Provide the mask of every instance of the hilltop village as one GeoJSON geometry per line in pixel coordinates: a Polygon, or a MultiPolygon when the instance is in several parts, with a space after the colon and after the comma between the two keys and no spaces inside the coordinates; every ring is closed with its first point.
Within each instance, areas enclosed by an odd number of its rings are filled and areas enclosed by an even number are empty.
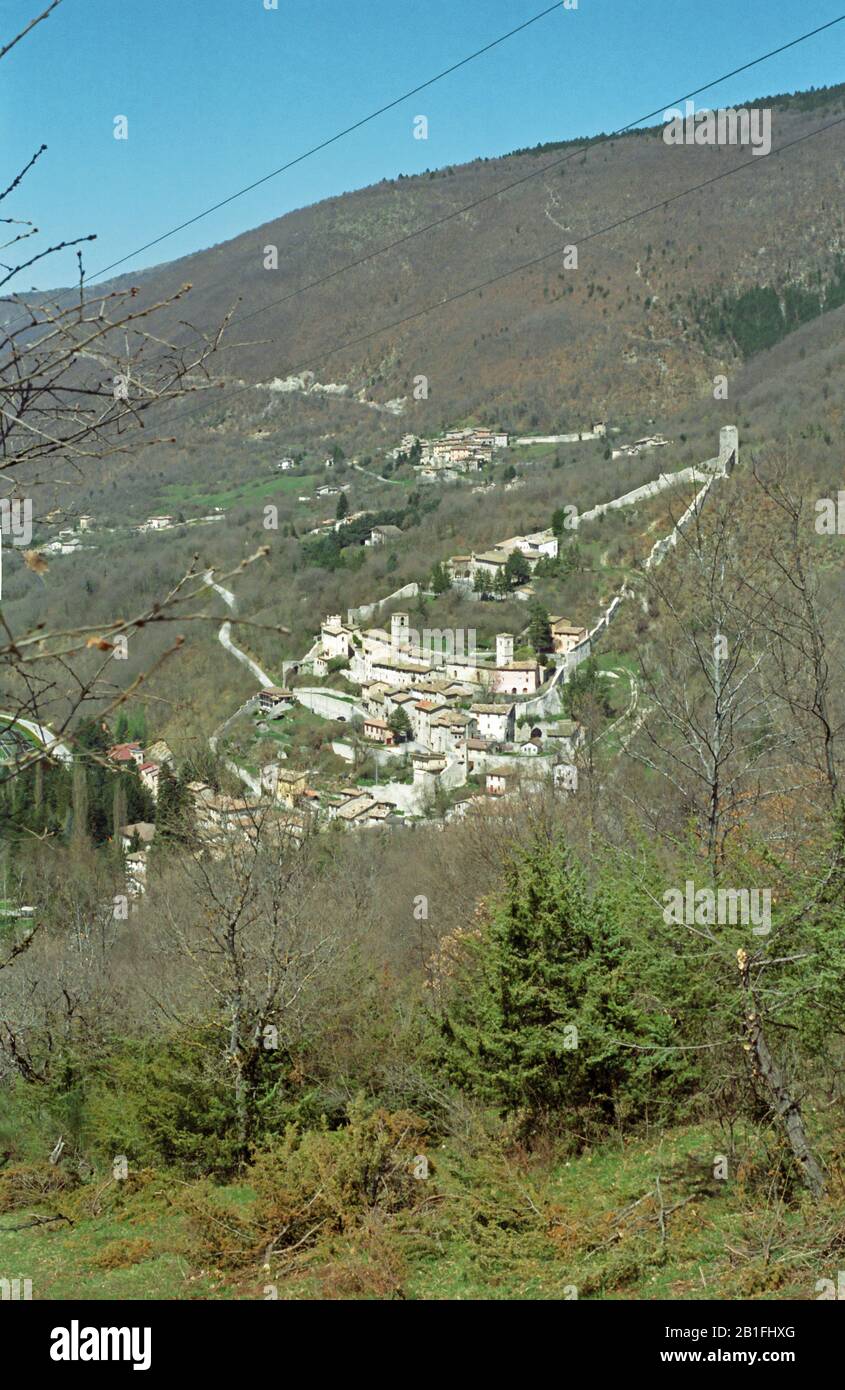
{"type": "MultiPolygon", "coordinates": [[[[577,795],[584,728],[567,714],[566,686],[576,668],[592,654],[630,590],[623,586],[589,629],[566,614],[543,615],[544,641],[538,642],[529,622],[479,644],[474,628],[415,628],[402,601],[431,596],[415,583],[361,608],[326,615],[304,656],[284,662],[279,684],[232,641],[228,621],[219,636],[228,653],[259,677],[260,687],[217,731],[209,743],[249,793],[236,797],[197,779],[183,789],[194,836],[213,853],[222,854],[228,840],[255,836],[258,819],[274,818],[285,835],[300,844],[308,834],[334,826],[358,830],[448,822],[534,786],[546,785],[559,795],[577,795]],[[318,754],[310,763],[297,752],[293,731],[306,719],[318,754]]],[[[493,598],[505,573],[509,595],[531,607],[534,573],[544,561],[557,560],[562,538],[550,528],[504,538],[485,550],[452,556],[441,567],[447,586],[466,599],[493,598]]],[[[719,454],[696,467],[666,475],[573,519],[570,524],[650,498],[682,481],[698,489],[671,533],[655,541],[644,568],[657,564],[704,502],[713,483],[730,472],[738,459],[738,433],[731,425],[721,430],[719,454]]],[[[132,765],[154,805],[174,779],[170,750],[118,743],[110,751],[111,761],[132,765]]],[[[153,820],[124,826],[129,892],[143,893],[147,855],[157,832],[153,820]]],[[[449,435],[441,444],[457,451],[494,448],[503,436],[489,430],[449,435]]],[[[638,443],[641,447],[659,447],[662,435],[638,443]]],[[[211,581],[232,608],[235,597],[211,581]]],[[[424,444],[428,459],[435,457],[434,445],[424,444]]],[[[450,453],[450,466],[464,462],[450,453]]]]}

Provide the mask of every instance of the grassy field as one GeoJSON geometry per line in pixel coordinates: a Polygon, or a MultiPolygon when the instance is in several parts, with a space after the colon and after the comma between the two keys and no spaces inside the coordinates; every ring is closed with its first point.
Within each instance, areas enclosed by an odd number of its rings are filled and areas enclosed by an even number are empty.
{"type": "MultiPolygon", "coordinates": [[[[218,506],[227,509],[235,505],[255,502],[278,493],[291,493],[311,495],[311,490],[321,482],[321,475],[274,475],[232,488],[210,493],[204,493],[188,485],[170,484],[163,489],[161,495],[163,503],[171,507],[182,507],[187,506],[203,508],[218,506]]],[[[333,498],[322,499],[325,503],[331,503],[333,498]]]]}
{"type": "MultiPolygon", "coordinates": [[[[103,1175],[33,1206],[0,1212],[0,1273],[7,1278],[31,1278],[34,1299],[306,1299],[523,1300],[706,1299],[813,1300],[817,1279],[837,1277],[845,1206],[842,1174],[831,1164],[835,1192],[823,1219],[800,1191],[785,1191],[772,1176],[772,1154],[749,1136],[740,1141],[742,1157],[728,1158],[726,1179],[713,1177],[721,1146],[706,1130],[687,1126],[653,1138],[612,1141],[569,1158],[535,1154],[509,1158],[494,1144],[435,1148],[424,1192],[414,1209],[388,1217],[375,1208],[330,1234],[264,1263],[262,1256],[228,1269],[204,1255],[183,1198],[189,1186],[148,1171],[118,1183],[103,1175]],[[65,1219],[16,1229],[45,1216],[65,1219]]],[[[256,1198],[249,1185],[232,1185],[213,1193],[221,1222],[248,1214],[256,1198]]]]}

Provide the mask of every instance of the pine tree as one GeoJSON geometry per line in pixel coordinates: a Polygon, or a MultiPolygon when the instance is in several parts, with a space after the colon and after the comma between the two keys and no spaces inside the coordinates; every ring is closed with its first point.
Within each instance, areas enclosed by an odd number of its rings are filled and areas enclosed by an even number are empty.
{"type": "Polygon", "coordinates": [[[395,735],[400,739],[404,739],[410,736],[412,732],[412,728],[409,717],[402,705],[396,707],[388,719],[388,725],[395,735]]]}
{"type": "Polygon", "coordinates": [[[548,611],[536,600],[530,607],[529,629],[529,639],[536,654],[550,653],[554,648],[554,644],[548,611]]]}
{"type": "Polygon", "coordinates": [[[588,905],[579,876],[560,847],[538,842],[508,867],[505,890],[468,955],[467,968],[460,973],[445,1020],[447,1056],[454,1077],[500,1107],[503,1114],[522,1112],[533,1120],[589,1095],[583,1049],[578,1046],[579,1009],[587,994],[591,947],[588,905]]]}
{"type": "Polygon", "coordinates": [[[521,551],[513,550],[508,557],[505,566],[505,573],[511,588],[516,587],[527,582],[531,576],[531,570],[528,561],[521,551]]]}
{"type": "Polygon", "coordinates": [[[506,598],[510,593],[511,587],[504,569],[500,569],[496,574],[493,585],[493,593],[498,598],[506,598]]]}
{"type": "Polygon", "coordinates": [[[442,562],[434,565],[431,571],[430,580],[430,587],[435,595],[440,595],[449,591],[451,586],[449,576],[442,562]]]}
{"type": "Polygon", "coordinates": [[[160,773],[155,816],[156,834],[154,842],[157,850],[169,845],[190,843],[193,831],[191,811],[191,796],[184,778],[175,776],[167,764],[163,764],[160,773]]]}

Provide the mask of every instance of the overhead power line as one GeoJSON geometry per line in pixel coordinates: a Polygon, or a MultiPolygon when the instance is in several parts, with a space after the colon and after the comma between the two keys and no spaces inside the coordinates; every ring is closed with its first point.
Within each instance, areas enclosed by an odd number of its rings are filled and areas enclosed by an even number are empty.
{"type": "MultiPolygon", "coordinates": [[[[615,220],[592,232],[579,236],[572,234],[569,241],[493,276],[462,289],[358,336],[340,341],[321,350],[311,358],[287,369],[288,375],[298,375],[311,369],[336,353],[362,344],[423,317],[563,254],[572,245],[581,246],[732,176],[746,169],[763,165],[767,159],[785,152],[845,123],[845,116],[772,149],[765,156],[756,156],[699,183],[615,220]]],[[[257,388],[255,384],[248,384],[228,393],[227,400],[257,388]]],[[[176,414],[176,419],[193,412],[181,411],[176,414]]]]}

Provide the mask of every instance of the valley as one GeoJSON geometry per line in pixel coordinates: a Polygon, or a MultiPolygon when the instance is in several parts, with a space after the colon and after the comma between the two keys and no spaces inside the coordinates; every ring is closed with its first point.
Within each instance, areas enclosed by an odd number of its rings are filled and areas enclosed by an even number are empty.
{"type": "Polygon", "coordinates": [[[64,102],[60,120],[46,91],[44,136],[3,181],[8,282],[0,316],[0,1300],[157,1304],[220,1303],[271,1302],[578,1302],[602,1305],[621,1353],[648,1370],[683,1304],[710,1304],[708,1326],[763,1326],[750,1305],[823,1302],[838,1297],[845,1225],[845,555],[840,524],[845,485],[845,87],[828,63],[845,30],[820,0],[806,20],[755,1],[669,21],[653,0],[634,9],[562,4],[533,17],[435,2],[431,25],[373,0],[370,26],[329,0],[324,13],[207,6],[202,26],[153,0],[155,39],[95,0],[98,24],[125,55],[90,76],[68,178],[47,172],[47,133],[67,159],[68,65],[90,63],[90,19],[57,0],[0,53],[32,78],[39,53],[64,102]],[[103,222],[103,248],[90,260],[88,210],[103,222]],[[638,120],[659,95],[696,88],[638,120]]]}

